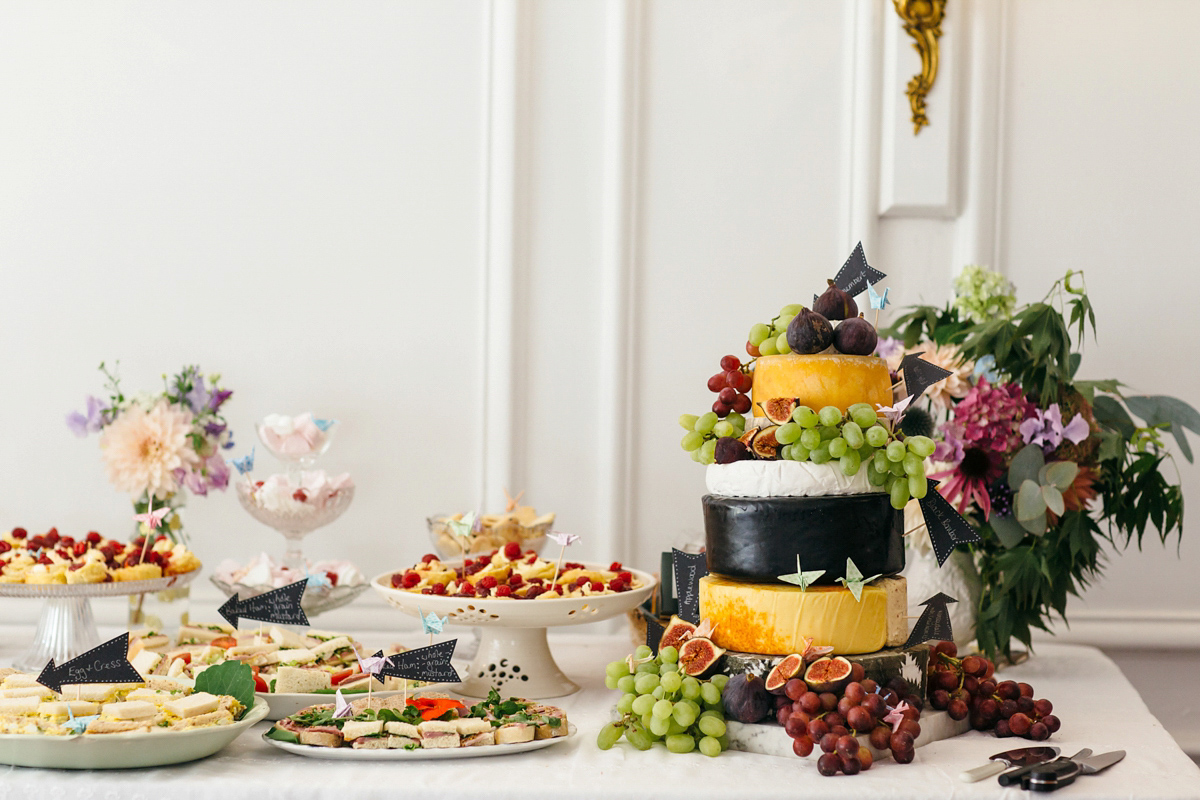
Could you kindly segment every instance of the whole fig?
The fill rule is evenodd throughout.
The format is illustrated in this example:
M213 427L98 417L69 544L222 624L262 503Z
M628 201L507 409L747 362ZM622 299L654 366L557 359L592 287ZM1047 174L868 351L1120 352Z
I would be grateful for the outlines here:
M739 440L730 437L718 438L715 448L715 464L727 464L742 460L748 460L752 458L749 448Z
M805 355L819 353L827 349L833 341L833 329L827 318L821 314L809 309L803 309L789 323L786 335L788 344L795 353Z
M813 310L822 315L829 321L851 319L857 316L859 312L855 301L850 295L837 287L833 280L828 280L828 289L813 303Z
M773 713L773 698L766 690L763 682L758 676L751 674L738 674L729 679L722 696L725 712L728 717L747 724L757 723Z
M833 342L835 349L844 354L865 356L874 353L878 340L878 336L874 327L860 316L842 321L834 331Z

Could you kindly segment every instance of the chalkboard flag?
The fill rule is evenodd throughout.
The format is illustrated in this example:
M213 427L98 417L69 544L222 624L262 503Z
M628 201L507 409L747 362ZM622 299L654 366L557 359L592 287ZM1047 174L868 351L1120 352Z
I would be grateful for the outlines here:
M956 599L940 592L920 604L925 607L904 647L909 648L927 641L953 641L953 634L947 604L956 603Z
M436 682L460 682L461 678L450 662L456 646L457 638L447 641L402 652L388 657L388 662L382 668L382 675L421 681Z
M835 277L834 282L837 287L853 297L867 290L867 281L875 285L884 279L887 275L868 265L861 242L859 242L854 249Z
M708 573L705 553L690 554L673 548L672 553L674 578L678 599L680 617L694 624L700 624L699 608L698 581Z
M645 643L653 652L657 653L661 639L665 629L654 615L648 612L644 609L639 609L646 624L646 636Z
M240 619L248 619L272 624L308 626L310 623L301 605L301 601L308 583L307 577L292 584L260 594L245 600L240 600L237 592L218 609L219 614L223 617L236 629Z
M57 666L52 658L37 678L37 682L61 694L63 684L103 683L142 683L144 679L128 660L129 634L125 633Z
M945 563L956 545L980 542L981 538L952 505L937 491L938 480L927 478L927 495L919 501L920 506L935 554L940 568Z
M907 355L901 361L900 368L908 396L916 399L930 386L943 380L952 374L950 371L919 358L922 353L918 353Z

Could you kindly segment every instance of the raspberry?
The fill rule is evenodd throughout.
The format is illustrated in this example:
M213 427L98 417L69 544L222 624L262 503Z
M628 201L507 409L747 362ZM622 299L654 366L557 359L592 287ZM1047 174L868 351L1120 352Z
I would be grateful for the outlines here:
M93 544L98 544L102 539L101 535L97 531L92 531L87 534L86 539L87 542Z
M515 588L521 586L524 582L524 578L518 573L513 572L510 576L508 581L508 585Z
M26 529L20 527L16 527L11 532L11 536L15 539L25 539L28 535Z
M584 565L580 563L574 562L566 562L563 566L563 570L580 569L584 569Z
M573 587L578 587L591 582L588 577L580 575L576 578L573 583Z
M432 595L433 591L431 587L425 587L421 590L421 594L426 595Z
M396 573L391 576L390 581L392 588L401 588L403 577L400 573Z
M0 540L0 553L5 553L12 549L12 545L5 541Z
M614 592L621 592L626 588L626 584L618 578L611 580L608 585L608 589Z
M52 527L43 537L48 544L55 545L59 540L60 536L56 528Z
M69 548L74 546L76 540L72 537L66 536L60 538L59 542L60 546L67 547Z
M519 543L515 542L509 542L504 547L504 555L509 561L518 559L521 555L521 549Z
M264 481L260 480L255 482L256 489L257 488L262 488L264 485Z
M501 585L497 587L495 594L496 597L510 597L513 593L513 588L509 585Z
M479 580L477 584L480 588L489 589L496 587L498 583L497 579L493 576L489 575L490 576L485 576Z
M432 588L435 595L445 595L445 584L434 584Z
M530 552L525 560L529 564L533 564L537 562L538 557L536 553Z
M472 597L476 595L476 589L472 584L464 582L460 587L458 592L459 596Z
M402 576L398 575L393 576L394 585L396 585L396 578L400 579L399 585L406 589L411 589L420 583L421 577L415 570L407 570Z
M540 585L544 583L544 579L536 577L528 579L528 583L535 585Z
M615 561L609 566L609 571L616 572L620 572L622 569L622 565L620 561Z
M302 502L306 502L308 498L306 491L302 488L299 488L292 494L292 498L297 501Z
M62 559L66 560L71 558L71 553L69 549L65 547L60 547L55 551Z
M337 586L338 580L337 572L326 571L325 574L330 582L331 586Z
M45 539L41 536L34 536L27 540L26 546L30 549L36 550L39 549L43 549L46 545Z
M627 584L632 584L632 574L628 571L619 571L617 578Z
M427 564L438 559L436 555L431 553L427 553L422 557L421 562Z
M603 592L605 588L603 584L599 582L591 582L590 587L592 592Z

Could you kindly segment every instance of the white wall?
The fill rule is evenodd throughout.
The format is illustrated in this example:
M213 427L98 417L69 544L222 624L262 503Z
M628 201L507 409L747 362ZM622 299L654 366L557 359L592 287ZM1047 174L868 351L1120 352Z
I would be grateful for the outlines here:
M1200 83L1194 49L1200 10L1193 2L1146 0L1134 16L1117 0L962 0L949 6L941 76L930 100L931 127L913 139L901 93L917 62L887 0L761 0L751 3L638 0L172 4L23 2L0 6L0 256L6 293L0 330L10 432L0 456L0 524L124 532L129 511L104 480L95 441L74 440L61 418L100 384L95 364L120 358L128 386L147 386L187 361L220 370L234 390L229 418L247 446L253 421L267 412L312 409L344 422L328 462L355 474L360 495L342 521L309 539L313 555L347 555L370 571L406 563L424 551L426 513L500 502L500 487L518 489L584 537L579 555L655 566L659 550L701 537L702 471L679 450L675 416L711 403L703 384L723 353L738 353L749 325L820 286L861 238L900 302L944 302L956 269L973 260L1004 270L1031 301L1067 268L1086 268L1101 335L1087 346L1084 373L1200 402L1200 381L1189 365L1200 327L1178 298L1196 294L1194 186ZM1106 579L1071 606L1068 639L1128 650L1175 647L1171 662L1196 664L1200 646L1200 551L1192 518L1182 544L1112 555ZM232 495L192 502L191 524L207 562L280 548L276 535L246 518ZM1170 717L1179 739L1200 752L1200 724L1191 712ZM1194 511L1200 469L1180 462L1180 477ZM1141 677L1151 660L1117 652Z

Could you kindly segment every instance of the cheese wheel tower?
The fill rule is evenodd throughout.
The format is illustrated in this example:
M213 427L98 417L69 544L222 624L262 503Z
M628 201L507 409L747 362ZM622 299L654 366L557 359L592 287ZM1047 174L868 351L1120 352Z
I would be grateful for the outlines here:
M757 459L707 466L710 493L703 498L709 571L699 586L700 615L715 624L714 643L728 650L770 656L803 653L808 640L839 655L864 654L903 644L908 634L905 580L896 576L903 567L903 513L892 508L889 495L868 483L865 462L855 476L844 476L837 459L821 464L783 460ZM831 351L811 355L785 354L758 357L753 368L752 411L758 425L767 425L764 409L769 401L785 397L816 411L831 405L844 413L858 402L875 408L892 405L893 395L888 365L878 356L847 355ZM845 578L848 558L864 576L884 576L861 588L860 598L836 579ZM826 570L805 589L778 579L799 570Z

